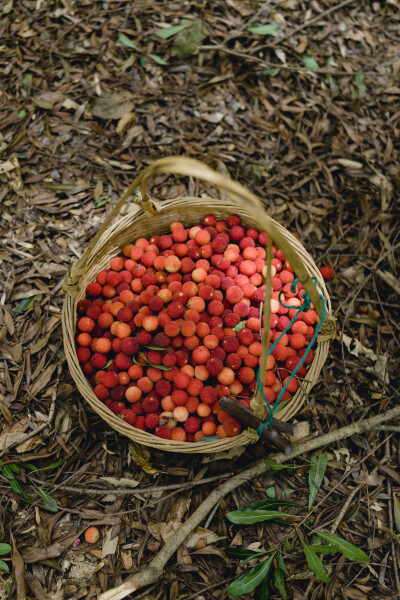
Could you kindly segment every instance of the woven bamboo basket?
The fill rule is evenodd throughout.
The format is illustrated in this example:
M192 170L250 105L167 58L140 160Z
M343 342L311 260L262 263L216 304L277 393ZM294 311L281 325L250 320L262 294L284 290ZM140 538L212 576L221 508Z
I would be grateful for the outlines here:
M281 248L308 294L320 319L323 309L320 294L324 298L326 310L324 321L318 337L314 358L305 380L296 393L274 417L287 422L300 410L309 392L317 380L328 353L329 341L334 335L334 320L331 316L331 302L323 280L315 263L301 243L282 226L270 217L257 197L244 187L195 160L182 157L169 157L157 161L142 171L124 193L82 256L75 265L71 264L63 286L65 293L62 315L62 321L65 352L70 372L80 392L94 410L114 429L135 442L166 451L190 453L214 453L257 441L257 433L253 430L245 430L240 435L215 441L189 443L162 439L127 424L119 418L96 397L89 382L82 371L76 355L75 340L78 301L84 298L87 284L95 279L98 273L109 266L110 259L120 253L122 247L138 238L168 233L170 223L177 220L182 221L186 227L197 223L207 214L211 213L221 220L232 214L237 214L245 225L266 231L276 245ZM197 177L213 185L224 195L224 199L182 197L166 200L161 203L151 200L147 192L149 178L158 174L170 174ZM110 226L111 221L118 215L122 207L140 187L143 201L135 200L136 204L129 213ZM316 278L317 286L313 282L312 277ZM268 350L264 346L263 354Z

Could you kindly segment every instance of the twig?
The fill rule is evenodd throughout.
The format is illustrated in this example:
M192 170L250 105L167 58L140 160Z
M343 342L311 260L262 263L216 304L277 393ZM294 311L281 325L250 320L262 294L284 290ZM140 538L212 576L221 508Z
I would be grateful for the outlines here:
M57 377L53 389L50 408L47 420L44 423L34 430L25 435L23 438L11 444L0 453L0 457L1 457L8 453L12 449L17 446L19 446L38 434L51 424L54 417L56 400L58 388L59 383L61 374L62 366L62 362L60 362L58 366L57 373Z
M330 68L319 68L317 72L303 67L291 66L286 64L270 62L255 56L250 55L244 52L233 50L222 45L201 45L198 50L204 50L221 51L231 55L255 62L269 68L284 69L289 71L293 71L310 75L311 74L328 74L334 76L343 76L354 77L357 73L350 72L343 70L337 70ZM364 76L371 76L382 77L397 78L390 73L381 73L374 71L364 71Z
M61 484L57 485L57 489L69 492L87 495L90 494L103 496L107 494L120 495L141 495L147 493L172 490L181 490L190 489L195 486L201 485L232 476L234 472L230 472L211 477L184 483L180 483L161 486L155 486L144 488L106 488L102 489L94 488L82 488L71 486ZM41 481L37 480L42 485L46 485ZM36 479L31 478L34 482Z
M263 474L269 468L263 459L258 461L211 492L207 498L168 541L156 556L145 569L128 577L122 584L100 595L99 600L121 600L139 589L151 584L162 577L165 565L190 534L206 517L215 505L227 494L246 481L251 480ZM287 462L296 457L314 450L323 446L329 445L355 434L359 434L370 430L375 426L386 421L400 417L400 405L390 410L377 416L353 423L340 429L296 445L291 455L287 456L282 453L275 454L269 457L277 463Z
M343 505L342 509L341 509L339 514L335 520L330 530L330 533L333 534L335 533L342 520L346 513L354 497L361 488L363 484L360 484L354 488Z
M374 430L384 431L395 432L400 433L400 426L384 425L381 425L373 427Z

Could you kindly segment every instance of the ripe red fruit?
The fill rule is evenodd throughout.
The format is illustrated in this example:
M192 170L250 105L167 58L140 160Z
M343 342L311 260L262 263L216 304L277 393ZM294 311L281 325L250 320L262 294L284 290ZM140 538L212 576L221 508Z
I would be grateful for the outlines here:
M115 364L117 368L123 371L127 371L130 367L132 364L132 359L127 355L122 352L121 352L116 355L115 359ZM122 348L122 343L121 346Z
M105 386L100 384L95 386L93 391L97 398L103 401L107 400L109 396L109 390Z
M164 397L170 394L171 390L171 386L170 382L169 382L164 379L159 380L161 381L156 382L155 387L155 391L162 397Z
M117 375L115 371L107 371L103 376L102 380L102 384L106 387L109 388L113 388L117 386L118 384L118 379Z
M101 294L102 290L102 286L98 283L96 282L92 282L90 283L89 283L86 289L87 294L92 297L97 297Z
M330 280L334 275L334 270L331 268L327 266L324 266L319 269L324 280Z
M252 368L248 367L243 367L239 370L238 375L238 377L241 382L245 384L248 384L255 380L255 372Z
M185 422L184 425L184 429L189 433L196 433L200 428L200 420L193 416L189 416Z
M111 411L115 414L121 414L122 411L126 409L126 407L124 403L120 401L112 402L112 403L110 407Z
M149 345L151 341L151 335L149 332L145 331L140 331L137 335L136 337L137 341L140 345Z
M167 311L168 315L173 319L179 319L184 314L185 310L184 306L179 302L173 302L168 306Z
M175 406L183 406L187 403L188 399L188 394L185 390L179 389L174 389L171 395L172 402L173 402Z
M144 412L150 413L154 413L159 409L160 403L156 396L154 394L150 394L142 400L142 408Z
M208 371L211 376L215 376L219 374L222 371L224 366L222 361L218 358L210 358L206 363L206 367Z
M145 431L146 427L145 422L145 417L141 416L138 416L136 419L134 426L136 428ZM135 406L137 406L136 404Z
M158 437L164 439L171 439L171 430L169 427L165 425L161 425L155 429L154 434Z
M76 353L77 351L77 356L80 363L85 363L90 360L91 354L89 348L85 347L78 347Z
M304 335L300 333L294 333L289 336L289 340L290 346L295 349L303 349L306 344L306 339Z
M87 317L83 317L79 319L77 326L80 331L90 333L93 329L95 325L94 321L91 319Z
M208 310L209 314L213 316L217 316L221 315L224 311L224 306L221 301L216 300L212 300L208 305Z
M236 370L240 368L242 361L242 360L239 355L235 353L230 353L226 358L225 364L232 369Z
M218 399L217 393L214 388L210 386L205 386L202 390L200 394L201 401L206 404L211 405L215 403Z
M77 304L77 311L81 314L86 313L87 309L91 306L91 301L87 299L81 299Z
M222 348L223 348L225 352L230 353L236 352L240 344L239 343L239 339L235 336L231 335L227 335L222 341Z
M125 397L126 387L122 385L118 385L110 391L110 397L113 401L118 402L122 401Z
M157 414L153 413L148 413L145 418L145 427L148 429L153 430L157 428L159 423L159 419Z
M128 338L124 338L121 342L121 352L122 352L126 355L130 356L134 354L138 351L139 347L139 343L136 339L131 337L126 337Z
M108 362L107 357L103 354L101 354L96 352L92 355L91 359L90 359L93 366L94 367L98 369L103 369L107 363Z
M193 350L192 355L192 359L194 364L197 365L201 365L205 364L210 357L210 351L204 346L198 346Z
M130 409L126 409L121 411L121 417L122 415L124 421L133 426L135 422L137 417L136 413L132 410Z
M223 428L229 437L232 437L238 435L241 431L241 422L236 419L231 417L231 418L226 419L223 424Z

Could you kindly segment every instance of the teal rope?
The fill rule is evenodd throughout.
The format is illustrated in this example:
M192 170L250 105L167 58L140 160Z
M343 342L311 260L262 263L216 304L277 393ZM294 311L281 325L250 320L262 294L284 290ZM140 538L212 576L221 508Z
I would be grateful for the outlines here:
M324 299L321 294L322 306L322 315L307 349L302 358L290 375L288 381L282 389L278 397L271 408L263 390L260 379L260 368L257 372L257 382L261 393L263 397L269 412L264 423L257 428L257 432L260 438L264 429L271 426L274 415L283 395L292 379L293 379L298 370L304 363L312 346L315 341L324 321L326 309ZM279 296L279 302L284 308L297 309L297 313L284 330L279 337L269 349L266 356L270 355L282 337L295 321L300 313L306 310L310 307L310 300L305 291L303 296L304 300L303 306L295 307L284 305L280 298L281 294ZM292 284L291 288L294 293L298 280L295 280ZM315 278L312 279L316 282Z

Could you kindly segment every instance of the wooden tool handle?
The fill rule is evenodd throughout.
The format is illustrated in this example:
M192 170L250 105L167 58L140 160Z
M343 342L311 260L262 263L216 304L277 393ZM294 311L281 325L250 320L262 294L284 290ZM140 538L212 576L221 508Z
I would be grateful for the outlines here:
M220 406L227 412L248 426L257 429L262 422L252 413L251 409L246 407L230 396L225 396L220 399ZM273 418L271 425L276 431L289 434L294 435L297 429L295 425L283 422Z
M256 429L262 424L262 421L253 414L250 409L246 407L230 396L223 396L219 401L221 408L236 418L242 423L247 426ZM278 431L278 427L281 427L280 431L293 434L295 427L286 423L283 423L275 419L274 419L271 427L265 427L261 436L264 442L275 447L286 454L290 454L292 450L290 443L279 435Z

